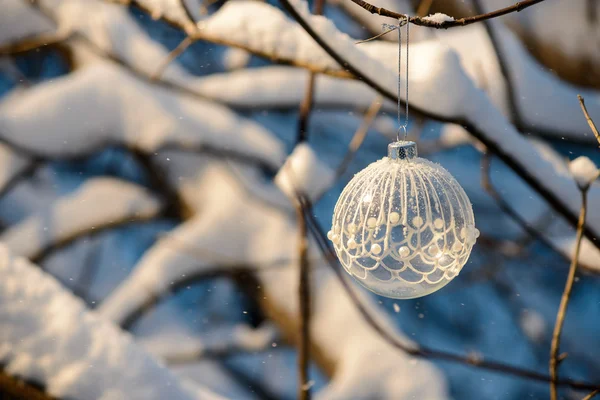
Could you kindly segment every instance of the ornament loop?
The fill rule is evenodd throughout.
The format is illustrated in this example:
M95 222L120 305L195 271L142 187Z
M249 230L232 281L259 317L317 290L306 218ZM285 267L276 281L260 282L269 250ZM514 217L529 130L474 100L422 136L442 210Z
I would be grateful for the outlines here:
M401 131L402 133L402 140L405 141L406 141L408 133L406 124L399 126L397 133L397 140L398 142L401 141Z
M411 141L399 141L388 144L388 157L393 160L409 160L413 159L417 157L417 150L416 143Z

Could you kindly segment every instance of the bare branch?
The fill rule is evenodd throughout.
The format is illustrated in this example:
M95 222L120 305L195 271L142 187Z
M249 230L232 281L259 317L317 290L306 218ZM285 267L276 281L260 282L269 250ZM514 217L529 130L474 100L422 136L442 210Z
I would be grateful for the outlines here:
M586 119L594 135L600 144L600 134L595 124L591 118L589 114L585 105L585 101L583 97L580 95L578 95L578 99L583 112Z
M483 155L481 162L482 168L481 185L486 192L492 197L500 209L513 220L528 234L533 238L538 240L550 249L558 254L566 260L570 260L557 247L526 220L520 216L500 194L495 188L491 180L491 155L486 151Z
M301 204L296 205L298 232L298 250L299 272L299 310L300 320L299 327L300 335L299 346L298 367L299 371L298 378L298 394L297 398L301 400L309 400L311 396L309 381L310 345L310 310L311 306L310 283L310 268L308 258L308 247L307 226L305 216Z
M313 108L316 76L316 72L310 72L309 78L306 86L305 95L300 107L296 144L306 141L308 137L307 131L310 115ZM324 4L324 0L317 0L314 5L314 15L322 15Z
M159 80L167 67L172 62L184 52L190 45L194 43L194 40L188 36L183 40L180 43L175 49L170 52L164 62L160 66L150 77L151 80Z
M557 384L558 374L557 369L559 364L558 355L560 344L561 334L564 322L578 267L578 261L583 235L583 228L585 221L587 210L587 191L589 187L581 188L582 199L582 203L577 232L575 252L571 263L563 294L562 294L552 338L550 357L550 374L551 378L550 387L551 400L557 400Z
M2 394L2 398L17 400L55 400L55 398L45 393L43 387L37 384L12 377L0 368L0 394Z
M517 12L541 2L545 0L526 0L514 4L510 6L487 13L474 16L446 21L440 23L432 21L426 17L413 16L409 18L409 22L421 26L438 29L446 29L454 27L463 26L499 17L513 12ZM377 14L386 17L397 19L406 20L408 15L388 10L384 8L375 6L363 0L350 0L372 14Z
M41 34L36 36L28 37L0 46L0 56L7 55L14 55L36 49L41 47L53 45L65 41L70 35L70 33L56 33Z
M594 390L594 391L585 396L582 400L592 400L596 395L600 393L600 390Z
M354 43L356 44L360 44L372 41L377 39L395 30L397 28L390 28L374 36L367 39L361 40Z
M342 176L348 167L355 154L362 144L365 138L369 128L381 108L383 99L381 97L377 97L372 103L364 117L364 118L361 124L354 134L348 147L348 150L344 158L336 170L336 179Z
M484 21L484 26L489 39L495 52L501 74L504 78L507 93L510 118L515 126L520 130L523 130L524 126L517 107L517 99L513 82L503 51L500 44L500 41L495 32L490 21ZM475 11L481 14L484 12L480 0L473 0L473 4Z

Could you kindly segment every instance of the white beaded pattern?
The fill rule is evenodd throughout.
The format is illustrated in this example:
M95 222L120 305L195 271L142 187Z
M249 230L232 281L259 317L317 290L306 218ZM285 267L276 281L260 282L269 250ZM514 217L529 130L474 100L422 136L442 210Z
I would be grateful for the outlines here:
M386 157L368 166L354 177L343 191L335 207L331 231L327 234L344 268L367 288L379 294L396 298L410 298L423 296L439 289L456 277L466 262L480 232L474 226L473 211L467 195L455 179L441 166L421 158L399 160Z

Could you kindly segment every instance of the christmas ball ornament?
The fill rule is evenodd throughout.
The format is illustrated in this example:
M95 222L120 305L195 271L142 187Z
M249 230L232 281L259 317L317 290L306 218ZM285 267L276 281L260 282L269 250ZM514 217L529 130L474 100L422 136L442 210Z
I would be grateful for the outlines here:
M344 189L335 207L331 229L328 235L345 270L366 288L380 295L400 299L408 299L424 296L442 288L458 275L467 260L479 234L475 227L472 206L464 190L448 171L439 165L418 157L415 142L399 141L388 145L388 156L370 165L354 177Z

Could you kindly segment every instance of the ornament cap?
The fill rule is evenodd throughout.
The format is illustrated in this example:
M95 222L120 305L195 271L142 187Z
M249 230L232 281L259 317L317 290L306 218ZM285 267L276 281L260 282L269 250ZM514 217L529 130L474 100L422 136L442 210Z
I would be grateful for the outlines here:
M417 147L415 142L411 141L396 141L388 145L388 157L393 160L408 160L413 159L417 157Z

